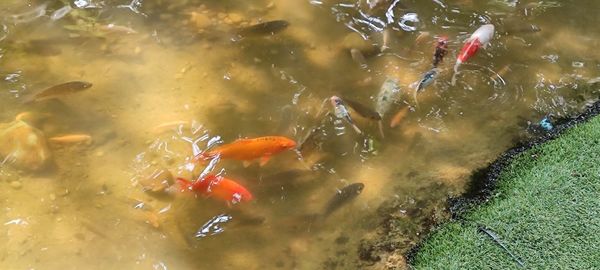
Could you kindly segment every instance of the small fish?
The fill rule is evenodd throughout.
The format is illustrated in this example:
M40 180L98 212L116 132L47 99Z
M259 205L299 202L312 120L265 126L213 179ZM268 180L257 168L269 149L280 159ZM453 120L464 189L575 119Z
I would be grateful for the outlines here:
M267 136L249 139L239 139L231 143L220 146L213 150L197 155L195 160L206 160L217 157L221 159L231 159L244 161L248 162L260 158L260 166L264 166L268 162L272 155L288 150L292 149L296 146L296 142L288 138L280 136ZM246 162L244 165L248 165Z
M104 25L100 25L99 24L98 29L107 33L115 33L130 34L134 34L138 32L132 28L126 26L118 25L110 23L111 24Z
M362 134L361 130L357 127L351 117L349 112L346 107L345 107L343 102L342 99L336 96L332 96L330 99L331 104L334 108L334 113L337 118L340 118L346 120L353 128L358 134Z
M367 62L364 56L360 50L353 48L350 51L351 56L354 61L363 69L367 69L368 65L367 66Z
M63 7L59 9L58 9L51 14L50 19L54 21L58 20L62 18L72 11L72 10L71 6L67 5Z
M406 107L404 108L395 114L390 122L390 127L393 128L394 128L400 124L405 117L406 117L409 110L409 107Z
M192 182L183 178L177 178L177 182L180 186L180 192L191 191L203 195L225 201L229 205L238 203L251 201L253 198L252 194L244 187L233 180L220 176L212 175L208 175L203 178Z
M435 49L433 60L433 66L436 67L442 62L444 57L447 55L448 51L448 38L444 36L438 38L437 43Z
M438 72L436 68L433 68L425 73L422 77L422 78L419 82L416 88L416 93L421 92L428 86L432 83L433 83L438 74Z
M50 87L31 95L25 97L23 102L24 104L34 102L56 98L65 95L75 93L89 88L93 85L91 83L80 81L72 81L65 83L61 84Z
M363 117L371 120L378 121L382 120L381 115L372 109L356 101L343 97L342 100L358 114Z
M455 74L457 71L459 66L470 58L476 54L480 47L486 48L493 37L495 29L493 24L486 24L477 29L466 41L459 54L454 68Z
M256 36L273 35L280 32L284 30L289 26L289 22L282 20L272 20L274 21L269 21L257 24L242 28L237 31L237 35L244 37Z
M323 213L323 217L327 217L337 210L345 204L349 202L355 198L361 193L364 188L364 183L353 183L337 191L335 195L331 198L327 204Z
M70 134L72 135L68 135L53 137L49 138L48 141L53 143L62 144L69 144L78 143L91 144L92 142L92 138L90 135L86 134Z

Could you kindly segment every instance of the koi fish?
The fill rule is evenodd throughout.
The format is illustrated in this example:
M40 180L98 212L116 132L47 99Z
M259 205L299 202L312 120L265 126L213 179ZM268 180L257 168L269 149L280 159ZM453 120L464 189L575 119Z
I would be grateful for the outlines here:
M325 208L323 213L323 217L327 217L344 205L351 201L355 198L361 193L364 188L364 183L353 183L337 191L335 195L330 199Z
M405 108L396 113L392 118L392 119L390 122L390 127L393 128L399 125L405 117L406 117L409 110L409 107L405 107Z
M252 194L244 187L238 183L230 179L220 176L212 175L212 174L193 182L183 178L177 178L177 183L179 184L181 192L191 191L199 194L204 195L225 201L228 205L243 202L251 201L253 198Z
M358 134L362 134L361 130L357 127L351 117L349 112L345 106L344 106L343 102L340 98L336 96L332 96L330 99L331 103L334 108L335 113L334 113L337 118L340 118L346 120L353 128Z
M448 38L444 36L438 38L437 43L435 49L433 61L433 66L437 68L438 64L442 62L444 57L447 55L448 51Z
M400 87L397 79L388 76L382 85L378 94L376 98L376 111L382 118L389 109L390 109L391 105L397 100L400 93Z
M388 76L382 85L378 94L376 98L376 111L382 118L385 114L390 108L392 104L398 100L400 92L400 87L397 79ZM380 120L379 124L379 128L381 136L384 137L383 128L382 122Z
M486 48L490 41L493 37L495 29L493 24L486 24L477 29L466 41L459 54L454 68L455 74L457 71L459 66L473 56L478 51L480 47Z
M381 116L377 112L370 108L356 101L343 97L343 101L358 114L363 117L371 120L378 121L382 120Z
M273 35L280 32L284 30L288 27L290 23L284 20L272 20L274 21L269 21L261 23L242 28L237 31L237 34L242 37L258 36L262 36Z
M264 166L268 162L272 155L291 149L296 148L296 142L288 138L280 136L266 136L249 139L239 139L231 143L220 146L213 150L197 155L195 160L205 160L217 157L224 159L231 159L245 161L244 165L247 166L248 162L260 158L260 166Z
M92 138L90 135L86 134L70 134L72 135L68 135L53 137L49 138L48 141L54 143L60 144L79 143L91 144L92 142Z
M82 81L72 81L57 85L47 88L35 93L24 97L23 104L35 102L50 99L57 98L61 96L75 93L89 88L93 85L91 83Z
M438 74L438 72L436 68L433 68L425 73L422 77L422 78L419 82L416 88L416 92L421 92L428 86L432 83L433 83Z

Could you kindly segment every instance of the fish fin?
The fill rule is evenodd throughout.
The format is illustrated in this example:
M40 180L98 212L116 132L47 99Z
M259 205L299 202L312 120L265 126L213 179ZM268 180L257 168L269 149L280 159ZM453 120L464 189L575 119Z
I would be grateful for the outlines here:
M384 121L380 120L378 121L378 125L381 137L384 138L383 126L383 122Z
M354 123L352 124L351 124L353 128L358 134L362 134L362 132Z
M180 186L180 192L184 192L190 190L191 190L192 184L189 180L179 177L176 180L176 181Z
M206 163L210 156L209 156L204 153L199 153L201 154L197 154L193 159L194 161L199 163L202 164Z
M266 156L261 157L259 163L259 164L261 167L267 164L271 157L270 155L266 155Z
M245 168L246 168L250 166L251 164L251 162L249 161L244 161L242 162L244 167Z
M419 92L420 88L419 90L420 87L417 87L415 90L414 95L414 99L416 107L419 108L419 106L417 96Z

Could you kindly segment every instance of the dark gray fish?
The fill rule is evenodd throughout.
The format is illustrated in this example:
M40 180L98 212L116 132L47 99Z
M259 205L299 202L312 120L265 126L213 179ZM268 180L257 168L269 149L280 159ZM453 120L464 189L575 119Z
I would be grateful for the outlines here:
M256 36L273 35L280 32L284 30L289 26L289 22L282 20L274 20L253 25L239 29L237 32L238 35L244 37Z
M28 96L26 96L23 103L27 103L50 99L57 98L61 96L70 94L82 91L91 87L92 85L91 83L82 81L73 81L64 83L50 87Z
M382 119L380 115L374 110L356 101L343 97L342 96L342 100L358 114L363 117L366 118L373 120L378 121Z
M335 195L331 198L327 204L322 217L326 217L328 216L341 207L355 198L361 193L364 188L364 183L353 183L337 191Z

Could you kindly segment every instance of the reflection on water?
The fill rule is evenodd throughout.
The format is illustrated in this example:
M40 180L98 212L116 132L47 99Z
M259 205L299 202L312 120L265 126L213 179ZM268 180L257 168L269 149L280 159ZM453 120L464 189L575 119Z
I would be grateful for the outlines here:
M402 263L401 253L411 247L434 221L444 218L442 207L446 197L460 194L472 170L485 165L517 140L551 127L553 119L573 114L598 98L600 70L595 14L586 11L600 8L596 1L353 1L92 1L11 1L0 3L0 109L0 171L2 204L0 265L7 269L110 268L145 269L233 268L268 269L342 269L394 267ZM196 160L194 156L241 138L254 138L264 136L284 136L294 139L301 148L273 155L264 166L228 159ZM210 192L182 192L177 178L194 180L210 175L233 181L252 193L253 201L233 204L216 199ZM473 31L483 24L494 24L496 32L489 46L461 65L452 86L453 68L459 50ZM87 89L25 104L26 97L53 86L72 81L92 82ZM436 61L435 76L418 85L433 65L436 42L447 36L448 55ZM333 107L331 96L340 97L345 108ZM369 109L383 115L381 122Z

